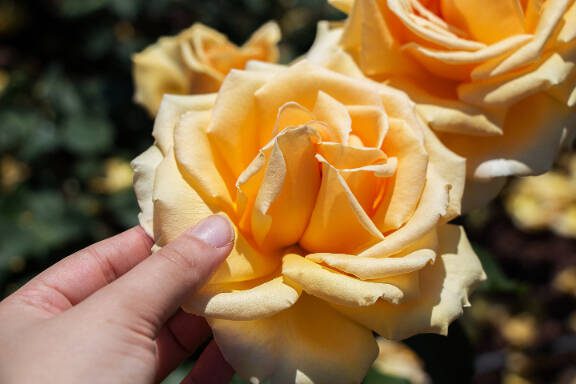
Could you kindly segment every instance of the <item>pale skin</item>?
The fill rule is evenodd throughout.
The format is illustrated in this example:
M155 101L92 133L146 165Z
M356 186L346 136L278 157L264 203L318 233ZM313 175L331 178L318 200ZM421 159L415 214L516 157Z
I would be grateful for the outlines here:
M0 302L0 383L7 384L49 383L69 384L76 383L156 383L162 380L184 360L210 339L210 329L204 319L183 312L179 307L186 298L205 283L211 274L230 252L235 235L226 219L220 216L212 216L202 221L156 253L150 254L152 241L139 226L84 249L62 260L33 279L20 289ZM196 364L183 383L223 384L230 381L234 373L212 339L201 354Z

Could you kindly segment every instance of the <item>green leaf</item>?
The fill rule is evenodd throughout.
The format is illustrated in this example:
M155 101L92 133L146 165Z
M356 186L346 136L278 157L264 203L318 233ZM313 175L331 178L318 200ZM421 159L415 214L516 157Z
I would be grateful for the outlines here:
M110 7L115 14L121 18L131 20L135 19L139 12L142 7L142 0L110 0Z
M66 120L63 127L63 140L66 147L71 151L79 155L83 156L102 153L110 150L113 143L113 128L111 124L106 118L93 116L76 115Z
M71 80L62 73L62 70L57 64L48 68L38 82L35 88L38 98L48 102L55 112L65 115L71 115L81 113L83 109L83 104L77 88Z
M109 0L60 0L59 8L60 12L63 16L73 18L85 16L89 14L104 8L109 4ZM129 1L131 0L124 0Z

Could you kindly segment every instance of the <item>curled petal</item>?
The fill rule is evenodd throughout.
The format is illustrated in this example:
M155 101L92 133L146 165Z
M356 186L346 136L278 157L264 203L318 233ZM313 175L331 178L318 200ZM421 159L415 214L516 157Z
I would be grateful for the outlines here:
M573 108L576 106L576 66L572 69L571 73L562 84L547 90L548 94L554 97L559 101L567 105L568 107Z
M535 61L542 55L547 45L554 36L556 29L567 9L570 0L549 0L543 5L538 24L534 33L534 37L532 41L518 49L508 56L494 68L491 71L491 76L499 76L506 73L510 73L518 70L522 67Z
M251 223L252 233L257 243L268 249L275 249L291 245L298 241L306 228L312 212L320 186L321 178L320 171L314 155L314 143L317 139L315 132L305 126L300 128L288 129L277 137L270 154L257 195L253 204Z
M337 310L361 324L390 339L403 339L418 333L427 332L446 334L450 323L462 313L462 307L468 306L468 294L473 287L486 278L479 260L472 249L461 227L446 225L440 229L440 248L435 262L420 271L420 284L422 288L419 297L413 301L408 301L395 305L381 300L368 307L358 307L334 306Z
M266 382L303 384L322 383L341 384L360 383L377 354L378 348L370 331L341 315L320 300L304 294L294 306L271 317L248 321L217 320L209 319L215 339L225 358L236 370L240 376L254 383L262 383Z
M484 43L460 37L460 36L447 30L440 30L436 28L430 28L428 23L418 23L416 18L410 16L413 15L412 3L416 3L416 1L402 1L386 0L387 6L389 10L402 21L402 25L419 38L429 43L453 50L459 49L464 50L476 50L485 47Z
M430 249L421 249L400 257L391 257L379 258L359 257L355 255L320 253L307 255L306 258L312 260L317 263L321 263L344 272L354 275L363 280L373 280L382 278L410 273L421 269L435 259L436 253Z
M390 85L403 90L417 103L416 110L434 131L462 134L467 134L477 136L496 135L501 134L504 117L504 112L497 109L491 110L483 110L475 106L470 105L453 98L449 95L453 90L446 95L436 95L432 93L441 87L424 88L423 84L404 78L394 78L389 81Z
M224 284L208 284L189 298L183 305L183 309L188 312L216 319L239 320L251 320L274 315L294 305L300 296L300 290L287 284L281 276L264 282L258 281L252 281Z
M138 216L140 224L149 236L153 236L153 192L154 180L156 176L156 170L163 158L162 154L156 145L153 145L131 162L131 165L134 171L134 189L138 202L141 211Z
M403 297L403 292L397 287L391 284L363 281L331 270L306 258L293 254L287 254L283 259L282 274L298 284L308 293L331 303L349 306L368 306L373 304L380 299L394 303L398 303Z
M442 176L446 184L450 186L448 210L443 220L449 221L461 214L461 203L464 192L466 173L466 159L451 151L429 130L425 129L426 140L425 140L427 151L430 157L430 161L438 171L438 174Z
M524 70L522 75L514 73L501 76L491 77L485 80L461 84L458 89L459 98L471 104L482 106L489 106L508 107L532 95L562 83L568 78L575 65L576 59L576 47L571 58L566 58L557 53L553 53L535 68L531 68Z

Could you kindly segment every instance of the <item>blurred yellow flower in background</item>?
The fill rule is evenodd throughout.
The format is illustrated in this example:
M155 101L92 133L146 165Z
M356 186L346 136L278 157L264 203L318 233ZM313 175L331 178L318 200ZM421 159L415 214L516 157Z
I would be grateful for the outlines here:
M125 160L117 158L108 158L104 164L104 175L91 180L91 185L92 189L100 193L111 194L126 190L132 186L133 176L133 172L129 162Z
M275 22L269 22L256 31L244 45L239 47L230 42L226 36L213 29L198 23L174 36L160 38L158 41L133 57L133 74L135 86L135 101L145 107L152 116L156 115L164 94L197 94L217 92L224 78L231 69L243 69L249 60L256 60L268 62L277 62L279 54L277 45L281 37L281 31Z
M372 367L378 372L387 375L407 380L411 384L431 384L431 381L424 369L424 365L419 356L403 343L382 338L378 338L377 342L379 349L379 353Z
M514 181L505 197L505 205L506 209L516 224L521 228L527 230L541 230L548 229L562 236L572 237L576 238L576 153L564 157L556 169L539 176L525 177Z
M18 160L11 156L6 154L1 157L0 162L0 185L4 192L10 191L17 187L21 183L27 179L30 173L29 167L24 163Z

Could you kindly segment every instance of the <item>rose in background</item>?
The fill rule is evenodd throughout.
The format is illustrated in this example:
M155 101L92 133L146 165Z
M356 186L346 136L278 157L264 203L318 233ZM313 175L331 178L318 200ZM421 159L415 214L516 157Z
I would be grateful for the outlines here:
M315 56L342 55L341 49L352 57L364 75L404 90L416 101L418 111L447 146L468 160L469 186L466 197L468 206L480 205L499 190L505 181L492 178L543 173L550 168L562 142L569 142L576 132L576 2L568 0L531 1L509 0L478 1L470 0L421 1L415 0L333 0L332 4L350 15L345 24L321 35L313 52Z
M561 236L576 238L576 154L564 155L556 168L542 175L523 178L514 181L505 197L505 207L517 226L528 231L549 229Z
M275 22L269 22L256 31L244 45L239 47L230 42L226 36L213 29L202 24L197 23L175 36L165 37L160 38L157 43L148 47L133 57L134 67L133 74L135 86L135 101L145 107L152 116L156 115L164 94L196 94L217 92L224 78L231 69L243 69L249 60L258 60L268 62L276 62L279 55L277 45L281 37L281 31Z
M282 383L360 383L378 352L372 331L394 340L425 332L446 333L449 323L461 313L471 287L484 278L483 270L462 229L446 223L459 214L465 171L464 160L445 148L416 116L413 104L404 93L369 80L352 78L303 62L287 68L261 63L251 64L248 71L231 71L217 95L165 96L154 126L155 144L133 162L136 173L135 188L142 211L140 220L160 248L207 214L219 212L229 217L237 231L235 249L208 284L185 305L185 309L208 318L221 351L242 377Z

